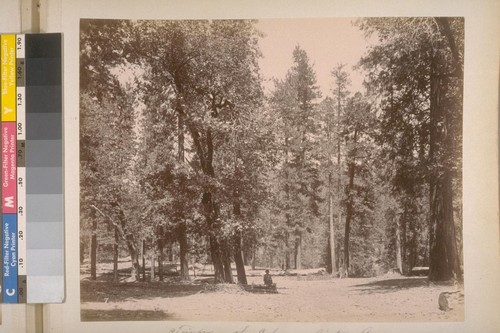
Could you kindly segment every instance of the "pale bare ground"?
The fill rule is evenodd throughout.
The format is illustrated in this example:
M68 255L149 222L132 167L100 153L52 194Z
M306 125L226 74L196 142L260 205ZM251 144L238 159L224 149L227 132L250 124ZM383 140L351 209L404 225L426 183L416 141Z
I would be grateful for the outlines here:
M464 304L461 298L451 303L453 309L449 311L441 311L438 306L438 297L441 292L458 291L463 293L463 288L457 285L439 284L429 284L425 277L404 277L397 274L390 274L382 277L370 278L349 278L345 279L331 278L327 275L287 276L274 276L273 280L277 283L278 294L256 294L245 291L235 285L184 284L164 282L142 282L114 284L106 281L96 282L82 281L82 321L141 320L231 321L296 322L411 322L464 321ZM262 284L261 271L249 278L249 284Z

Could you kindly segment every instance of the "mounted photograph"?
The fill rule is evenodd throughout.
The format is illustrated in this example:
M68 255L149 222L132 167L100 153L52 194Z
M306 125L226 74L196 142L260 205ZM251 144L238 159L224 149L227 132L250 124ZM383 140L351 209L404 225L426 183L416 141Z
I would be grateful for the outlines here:
M465 319L464 294L462 176L464 44L464 17L370 17L350 18L187 20L80 19L80 316L83 321L391 322L459 322Z

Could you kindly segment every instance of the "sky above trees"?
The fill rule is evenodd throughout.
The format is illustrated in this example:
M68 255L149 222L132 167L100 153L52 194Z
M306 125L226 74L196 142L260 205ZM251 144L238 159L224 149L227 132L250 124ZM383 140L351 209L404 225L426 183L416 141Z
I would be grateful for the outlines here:
M293 62L292 53L297 44L307 52L317 76L317 82L322 93L322 97L331 96L331 90L333 83L331 72L338 63L347 63L346 70L350 71L365 52L368 44L359 28L351 24L356 18L315 19L301 19L259 20L256 27L266 35L258 42L263 55L259 62L264 80L263 85L267 94L273 87L272 78L283 79ZM354 70L351 74L351 91L363 91L363 77L360 72ZM371 45L374 40L369 40Z

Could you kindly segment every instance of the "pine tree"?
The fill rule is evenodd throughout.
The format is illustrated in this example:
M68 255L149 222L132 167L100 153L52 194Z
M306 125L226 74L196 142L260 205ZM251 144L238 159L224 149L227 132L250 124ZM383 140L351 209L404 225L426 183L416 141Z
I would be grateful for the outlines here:
M285 267L290 268L290 249L294 250L294 267L300 269L302 264L303 238L304 231L310 230L311 226L316 223L319 215L320 189L319 164L317 147L318 139L318 119L319 115L316 108L317 100L321 95L317 86L315 74L306 52L298 46L293 51L293 65L288 72L284 81L276 81L275 90L271 99L271 106L280 117L282 128L282 158L281 170L279 175L286 226L284 237L285 257Z

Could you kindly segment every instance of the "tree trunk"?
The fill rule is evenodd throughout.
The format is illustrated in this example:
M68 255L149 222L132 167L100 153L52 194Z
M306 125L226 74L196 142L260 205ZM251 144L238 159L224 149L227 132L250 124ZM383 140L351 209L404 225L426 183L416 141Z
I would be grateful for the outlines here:
M238 283L246 285L247 281L242 252L242 240L241 231L238 231L234 237L233 242L234 254L233 254L235 262L237 273ZM233 201L233 213L236 218L241 218L241 209L240 202L238 196L238 192L235 190Z
M146 282L146 271L145 254L145 242L143 238L142 243L141 251L142 263L142 281L145 282Z
M135 280L139 280L139 260L133 234L125 232L126 228L125 218L122 210L119 211L118 218L120 223L117 223L108 216L97 207L92 204L92 208L111 223L114 227L117 232L119 237L125 241L131 257L132 265L131 277L135 279ZM115 206L119 208L119 204L115 203Z
M180 279L186 281L190 280L189 271L189 247L186 229L186 224L183 220L179 225L177 230L178 232L179 249L180 255Z
M329 246L330 262L331 268L330 272L334 277L337 273L337 270L335 262L335 241L334 218L334 214L333 205L334 201L332 187L332 175L330 171L329 178L329 199L328 203L329 223Z
M203 194L202 201L205 212L205 216L209 230L209 237L210 249L211 257L214 268L214 277L216 283L227 282L225 279L227 276L224 269L224 260L225 262L224 252L226 250L218 239L217 236L219 233L218 227L214 225L218 219L219 211L217 206L212 200L212 192L207 191Z
M158 250L159 253L158 258L158 264L159 268L158 269L158 273L159 281L163 281L163 272L164 252L164 243L163 234L161 234L160 237L157 242Z
M349 241L350 237L351 221L353 213L353 207L352 200L348 199L346 215L345 229L344 242L344 271L347 277L349 273L350 258L349 253Z
M155 277L155 258L154 251L151 251L150 260L150 280L151 282L154 281Z
M328 237L327 241L326 252L326 259L325 263L326 267L326 270L328 274L332 274L332 270L331 253L331 249L330 240Z
M248 244L244 245L242 245L242 250L243 262L245 266L249 265L248 260L249 255L248 250Z
M125 241L130 254L132 263L131 278L133 278L137 282L140 278L139 274L140 272L139 258L137 248L135 244L134 239L132 234L129 234L125 235L123 228L124 221L123 220L121 221L122 225L122 228L116 227L119 232L121 238L126 240ZM123 216L120 216L120 218L123 219Z
M180 279L186 281L190 280L189 271L189 245L188 241L187 232L186 221L178 221L179 224L177 230L179 246L180 260ZM182 107L179 103L177 115L178 117L178 154L177 158L179 163L184 163L184 114L182 111Z
M452 175L448 161L451 157L448 152L452 147L451 123L446 114L447 110L443 110L441 99L443 92L443 85L440 77L437 73L437 65L434 60L431 65L430 86L430 150L429 154L431 163L430 182L430 256L429 281L442 281L461 277L461 273L456 241L455 228L453 214L453 204Z
M338 82L337 87L337 122L336 126L337 142L337 168L338 172L337 177L337 185L338 205L337 214L338 226L342 226L342 176L341 153L341 98L341 84L342 83ZM344 262L341 264L344 268L344 273L346 267ZM343 237L346 238L346 233ZM347 220L346 225L347 227ZM345 249L345 243L344 246Z
M405 211L403 216L403 220L401 224L401 245L402 265L402 269L401 273L404 275L408 275L409 274L408 267L408 262L407 229L408 222L411 218L411 213L412 215L411 209L408 205L408 201L405 204Z
M430 250L430 264L429 279L432 281L445 281L454 278L461 278L461 273L456 242L455 228L453 216L452 193L451 177L449 170L442 178L435 181L431 184L431 226L432 228Z
M114 235L113 254L113 272L114 272L113 276L113 280L115 283L119 281L118 274L118 265L119 249L118 245L119 241L119 237L117 228L115 226L114 231Z
M140 275L139 255L138 255L136 246L131 242L127 240L126 244L130 254L131 258L132 265L131 276L135 281L139 281L140 278L139 273Z
M177 133L178 145L178 149L177 160L181 163L185 162L184 161L184 113L182 109L182 106L180 104L176 107L178 108L177 112L178 124ZM182 103L179 100L178 103Z
M234 283L233 275L232 273L231 260L228 243L224 242L223 245L223 260L224 278L224 282L227 283Z
M285 252L284 265L284 269L285 271L291 268L290 261L289 241L289 232L287 231L285 231L285 244L284 248Z
M236 236L234 240L234 257L237 273L238 283L246 285L247 284L247 280L246 275L241 247L241 236Z
M210 251L211 255L212 263L214 267L214 275L215 283L220 283L224 282L224 270L223 263L221 257L219 244L215 237L216 236L210 235L209 237L210 247Z
M81 238L80 241L80 250L79 257L81 266L84 262L85 258L85 243Z
M222 247L217 237L220 233L220 226L215 225L220 215L219 209L217 203L214 201L212 193L213 189L207 186L204 191L202 198L202 204L204 208L204 213L208 230L211 256L214 267L215 279L216 282L230 282L223 279L228 276L224 272L224 255L227 250ZM211 129L206 129L206 149L203 148L200 139L200 134L193 124L187 123L187 124L193 140L200 162L203 174L211 178L215 178L215 172L213 166L213 159L214 149Z
M168 244L167 250L168 262L171 263L175 261L174 255L174 251L173 249L174 245L173 241L169 241Z
M97 220L98 219L94 218L92 224L91 246L90 253L90 258L91 278L92 280L96 280L96 273L97 253Z
M334 213L333 173L333 167L334 151L329 149L334 147L335 144L333 138L334 124L332 118L328 117L326 134L329 147L328 148L328 209L328 214L329 236L327 244L327 252L328 250L327 259L327 272L335 276L337 273L337 268L335 262L336 258L335 247L335 236ZM338 158L340 158L340 150L338 152ZM332 110L332 116L334 116L334 110ZM336 148L339 150L339 146ZM339 163L339 159L337 162Z
M462 64L459 57L459 50L455 41L451 27L449 22L449 18L445 17L436 17L435 19L439 26L440 31L443 36L447 39L452 56L452 60L454 68L454 73L458 78L462 78L463 76Z
M251 264L252 270L255 270L256 268L256 250L255 241L252 245L252 257Z
M396 259L397 267L399 270L400 274L403 274L403 262L402 249L401 228L401 221L399 218L395 218L397 219L396 234Z
M302 262L302 235L299 231L297 238L296 239L295 250L296 248L295 255L295 269L302 269L301 260Z
M289 174L289 157L288 159L289 151L289 139L286 135L285 140L285 165L284 163L285 171L285 193L286 197L285 210L286 226L284 244L284 249L285 255L283 268L285 271L291 268L290 261L290 249L289 232L288 227L289 229L292 223L290 213L290 203L291 199L290 197Z
M354 213L354 202L353 198L354 194L353 192L354 186L355 168L356 148L353 148L353 151L351 155L351 160L349 163L349 171L348 169L349 176L349 180L347 197L346 218L345 228L344 249L344 270L347 277L349 274L350 259L349 246L350 235L351 223ZM355 145L357 142L357 130L355 130L353 141Z
M417 265L418 253L418 235L415 224L415 220L412 220L412 223L410 224L411 238L409 241L408 252L408 263L407 268L408 272L411 272L413 268Z

